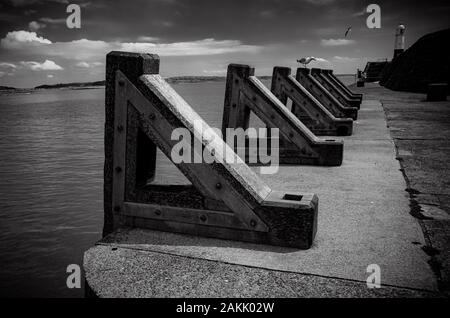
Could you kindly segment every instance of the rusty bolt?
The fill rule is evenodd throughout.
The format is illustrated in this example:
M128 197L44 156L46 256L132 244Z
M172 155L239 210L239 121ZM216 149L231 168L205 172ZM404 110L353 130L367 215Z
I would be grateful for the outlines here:
M200 218L200 219L202 222L206 222L207 218L205 215L201 215Z
M217 189L221 189L222 187L221 183L219 182L218 183L217 182L215 186Z
M256 227L257 223L256 221L252 219L250 222L250 226L252 227Z
M116 172L118 173L122 172L122 168L119 166L118 165L115 169Z

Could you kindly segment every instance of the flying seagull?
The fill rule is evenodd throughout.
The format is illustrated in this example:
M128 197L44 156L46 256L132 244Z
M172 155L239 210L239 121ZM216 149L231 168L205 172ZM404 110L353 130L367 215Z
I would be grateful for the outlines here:
M312 61L316 61L316 58L314 57L304 57L296 61L299 63L303 64L306 69L306 65L310 63Z
M349 27L348 27L345 33L345 36L343 37L347 37L348 34L352 28L352 26L351 26Z

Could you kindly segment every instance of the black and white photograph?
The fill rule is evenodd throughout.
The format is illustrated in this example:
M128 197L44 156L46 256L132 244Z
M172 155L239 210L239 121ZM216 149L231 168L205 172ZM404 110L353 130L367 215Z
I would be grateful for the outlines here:
M320 298L317 302L333 299L447 299L450 295L450 2L442 0L417 1L305 0L3 0L0 4L0 298L82 298L145 298L168 314L278 313L289 308L299 311L301 301Z

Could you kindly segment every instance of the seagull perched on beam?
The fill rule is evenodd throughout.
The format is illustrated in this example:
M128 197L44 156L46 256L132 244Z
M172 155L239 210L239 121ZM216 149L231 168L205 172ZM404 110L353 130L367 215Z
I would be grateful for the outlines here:
M297 61L298 63L303 64L306 69L306 65L310 63L311 61L315 61L317 60L316 58L311 56L312 57L306 57L305 59L305 57L298 60Z

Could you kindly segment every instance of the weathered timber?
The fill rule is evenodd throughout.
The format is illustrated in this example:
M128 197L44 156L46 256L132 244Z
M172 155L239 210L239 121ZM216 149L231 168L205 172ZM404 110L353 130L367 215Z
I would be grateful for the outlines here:
M360 108L361 100L358 98L349 97L342 89L335 84L331 82L329 78L328 78L323 74L321 69L313 68L311 70L311 75L327 90L346 107L355 107Z
M349 97L355 98L360 100L361 102L363 98L363 94L353 93L355 92L351 91L349 87L342 82L339 78L334 75L333 70L329 69L322 69L322 73L334 83L340 87L341 89L347 93Z
M159 57L155 55L118 52L110 52L107 57L105 152L105 220L104 236L122 227L139 227L165 231L306 249L311 246L317 229L317 214L318 198L314 194L277 191L270 189L221 138L202 119L188 104L159 74ZM156 149L160 149L190 181L192 185L163 185L154 183L156 155ZM196 163L172 160L172 151L179 140L171 140L174 129L184 129L191 138L191 150L209 154L215 161L203 161Z
M246 130L249 126L250 111L257 115L268 128L278 128L280 133L280 154L279 163L284 164L300 164L334 166L341 165L343 156L343 142L332 139L324 140L317 137L254 75L254 68L247 65L230 64L228 68L224 107L222 127L223 136L227 136L227 128L241 128Z
M296 80L305 88L324 106L337 118L351 118L356 121L358 113L358 108L354 107L349 107L344 105L317 81L310 73L310 69L306 68L298 68L296 74Z
M288 99L292 100L292 105L291 112L301 120L315 135L342 136L348 136L352 134L353 126L353 121L349 118L337 118L317 99L291 75L291 69L287 67L274 67L271 88L272 93L284 104L288 105Z

